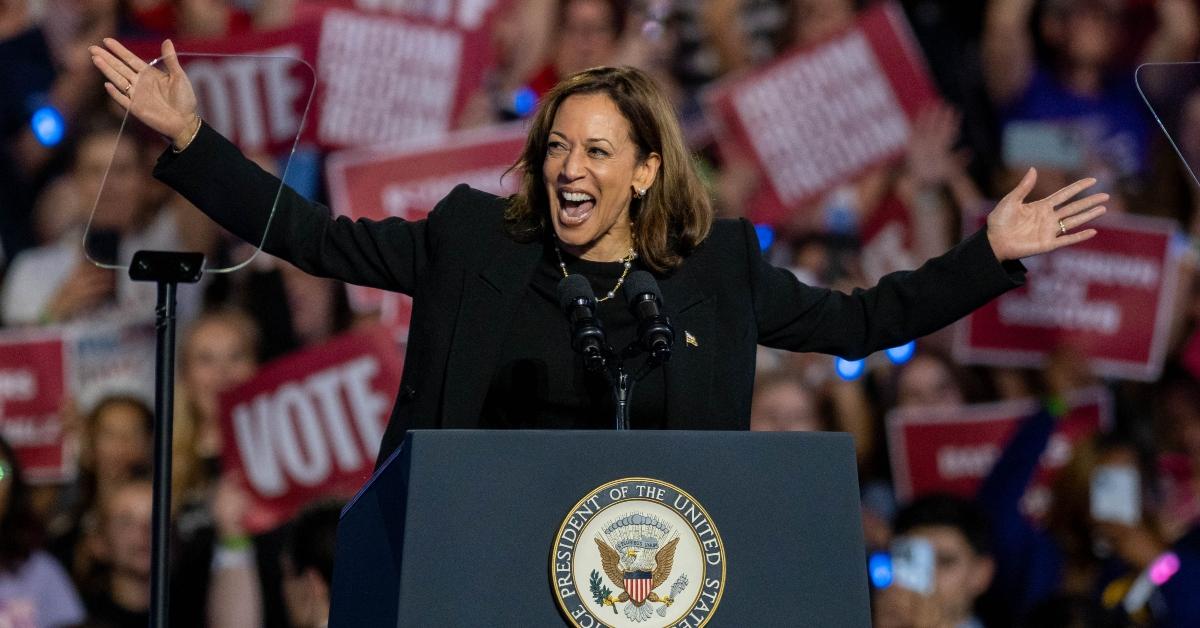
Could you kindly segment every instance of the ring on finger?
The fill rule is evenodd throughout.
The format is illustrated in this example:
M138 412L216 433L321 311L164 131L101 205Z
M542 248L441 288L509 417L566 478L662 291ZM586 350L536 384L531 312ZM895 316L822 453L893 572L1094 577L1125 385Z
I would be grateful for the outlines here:
M133 86L133 82L130 82L120 91L127 96L129 95L131 90Z
M1065 235L1067 231L1067 227L1062 219L1058 220L1059 231L1059 235Z

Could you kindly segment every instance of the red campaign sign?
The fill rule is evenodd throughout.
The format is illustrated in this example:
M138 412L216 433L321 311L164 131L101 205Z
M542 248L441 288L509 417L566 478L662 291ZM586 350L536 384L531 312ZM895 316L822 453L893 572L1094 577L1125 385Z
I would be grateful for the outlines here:
M7 333L0 337L0 433L13 448L27 478L37 484L69 480L73 472L74 459L61 414L61 407L65 397L67 380L64 341L59 332L44 333Z
M1086 242L1023 261L1029 271L1026 285L1007 293L985 305L957 325L953 355L962 363L1028 367L1041 366L1048 352L1060 346L1070 346L1088 358L1093 372L1101 376L1149 381L1159 378L1165 356L1175 292L1178 260L1171 252L1171 241L1178 228L1172 220L1128 214L1108 215L1097 221L1098 234Z
M315 103L310 109L310 101L315 89L315 67L323 13L315 13L286 29L215 39L174 39L179 62L187 74L197 95L199 111L206 121L246 152L286 152L291 150L298 134L304 142L316 142L314 114L318 109ZM160 41L141 40L126 43L131 51L145 59L156 59L161 54Z
M314 499L329 496L351 496L370 476L400 377L402 358L395 344L383 329L345 334L323 345L291 354L266 365L255 378L221 396L221 418L225 440L223 467L238 478L251 495L252 504L245 523L252 534L276 528Z
M806 202L903 153L909 139L911 122L921 110L938 99L930 74L901 8L891 1L863 11L854 27L815 46L795 51L748 75L719 83L704 96L706 115L722 143L752 160L766 184L749 205L753 221L779 225L788 222L790 213Z
M913 223L910 209L894 195L889 195L878 207L863 224L861 232L862 236L861 263L864 276L870 284L877 283L883 276L892 272L917 268L924 261L917 257L914 251L914 240Z
M180 61L195 86L202 114L211 124L246 151L265 150L277 152L290 150L315 84L315 93L300 139L328 149L381 144L436 137L450 130L471 94L479 88L492 54L488 32L483 26L466 30L458 24L485 25L491 14L477 2L462 0L453 20L437 23L425 17L392 16L340 8L306 11L293 25L281 30L216 39L181 39L175 42ZM160 52L158 41L131 42L130 49L144 58L156 58Z
M338 213L357 219L381 220L390 216L412 221L421 219L458 184L465 183L477 189L501 195L514 193L521 176L517 171L504 176L505 171L517 160L527 135L520 124L480 130L458 132L436 143L395 149L347 150L334 153L327 159L326 171L332 206ZM383 323L393 330L399 339L406 339L412 299L402 294L357 286L348 286L350 298L355 310L378 312Z
M946 492L967 497L973 496L1021 422L1038 411L1041 406L1036 400L1016 400L951 408L894 410L886 417L888 445L897 497L902 501L933 492ZM1044 512L1048 497L1047 489L1055 471L1067 462L1075 444L1112 424L1112 402L1106 390L1095 388L1073 393L1067 400L1067 413L1060 419L1041 460L1040 466L1025 499L1026 511L1036 515Z
M418 2L411 0L323 0L327 4L353 8L361 11L399 16L441 25L451 25L464 31L488 31L495 16L510 5L511 0L442 0Z

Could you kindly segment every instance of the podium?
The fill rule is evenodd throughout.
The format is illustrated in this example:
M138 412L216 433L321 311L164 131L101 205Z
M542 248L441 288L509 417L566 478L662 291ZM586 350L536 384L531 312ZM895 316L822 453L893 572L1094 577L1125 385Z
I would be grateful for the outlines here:
M344 510L338 528L330 623L333 628L376 626L603 626L870 626L870 612L854 450L847 434L659 431L539 431L414 430Z

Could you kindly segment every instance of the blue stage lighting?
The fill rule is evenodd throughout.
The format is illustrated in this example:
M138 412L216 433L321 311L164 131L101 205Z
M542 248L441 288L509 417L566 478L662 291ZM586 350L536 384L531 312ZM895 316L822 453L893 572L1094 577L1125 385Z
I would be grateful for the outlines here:
M887 552L875 552L870 555L868 565L870 578L873 586L878 589L883 589L888 587L892 584L893 578L893 571L890 556Z
M65 123L61 114L53 106L43 106L35 111L31 118L31 127L36 138L43 146L52 147L60 143L65 135Z
M535 108L537 101L537 96L535 92L527 86L522 86L513 92L513 110L519 117L524 117L530 114Z
M889 359L893 364L900 365L905 363L911 359L915 354L916 348L916 341L911 341L903 345L887 349L886 354Z
M865 369L865 360L847 360L840 357L835 357L835 369L838 375L844 380L849 381L853 381L859 378L863 373Z
M770 225L764 224L759 224L754 227L759 241L761 250L766 251L773 243L775 236L775 231Z

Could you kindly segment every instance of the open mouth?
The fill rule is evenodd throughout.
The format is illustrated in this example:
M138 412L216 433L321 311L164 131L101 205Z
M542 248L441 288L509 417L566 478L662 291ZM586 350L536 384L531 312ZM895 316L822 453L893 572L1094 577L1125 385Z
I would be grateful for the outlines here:
M560 221L563 225L572 226L579 225L586 221L595 206L595 199L591 195L580 192L569 192L560 190L558 194L560 209Z

